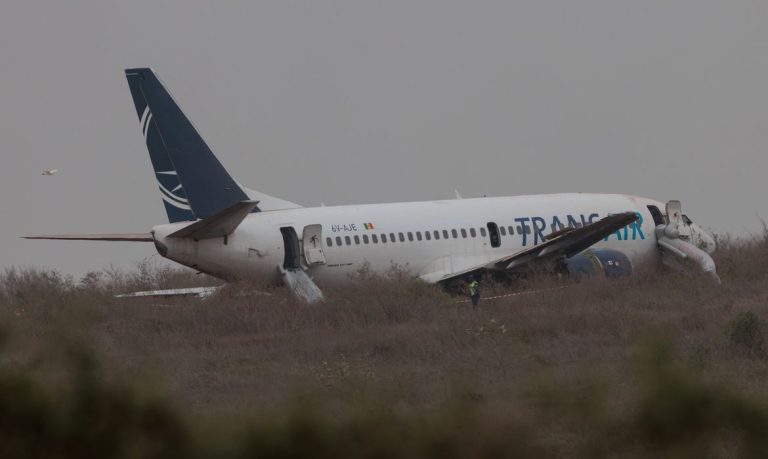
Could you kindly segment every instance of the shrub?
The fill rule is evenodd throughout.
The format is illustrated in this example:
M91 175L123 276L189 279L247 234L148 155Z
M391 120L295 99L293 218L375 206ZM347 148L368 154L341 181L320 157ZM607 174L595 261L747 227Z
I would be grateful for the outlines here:
M728 340L731 346L748 351L751 353L762 353L763 349L763 338L759 319L755 313L751 311L741 311L734 316L729 322L727 328L727 334Z

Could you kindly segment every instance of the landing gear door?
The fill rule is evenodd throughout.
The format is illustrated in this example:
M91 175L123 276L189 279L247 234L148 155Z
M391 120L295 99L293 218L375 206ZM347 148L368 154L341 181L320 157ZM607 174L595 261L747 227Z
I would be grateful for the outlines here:
M322 226L319 224L313 224L304 227L302 240L303 246L303 252L305 260L308 266L318 265L326 263L322 242Z

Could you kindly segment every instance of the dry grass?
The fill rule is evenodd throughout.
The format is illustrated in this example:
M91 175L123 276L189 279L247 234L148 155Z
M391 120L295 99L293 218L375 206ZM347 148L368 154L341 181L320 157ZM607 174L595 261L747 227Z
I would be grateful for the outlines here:
M768 360L762 347L761 324L768 319L768 237L747 241L721 240L717 260L723 286L716 286L703 279L670 273L646 273L624 280L584 282L541 293L482 302L478 311L434 287L401 278L396 270L388 279L363 274L350 287L326 290L327 303L309 306L298 303L280 286L258 285L270 295L246 294L249 286L236 285L207 300L115 299L112 294L131 290L194 285L212 282L187 273L142 266L134 273L115 272L93 273L76 282L49 271L9 270L0 279L0 320L11 338L4 353L3 364L32 373L42 385L55 384L70 377L58 350L77 342L101 362L100 380L146 390L156 386L183 412L210 424L213 420L249 420L270 427L253 434L249 449L265 443L277 413L319 412L340 430L327 432L332 437L350 429L344 420L375 423L375 429L411 445L402 425L418 426L419 435L439 441L442 428L458 441L444 447L460 456L474 455L477 447L509 453L511 446L531 454L574 455L637 454L654 450L734 456L754 453L747 427L739 424L742 415L762 421ZM658 430L669 413L658 407L674 406L689 395L695 399L678 412L673 427L711 415L714 419L692 431ZM742 326L759 335L746 345L732 334ZM380 451L387 451L388 442L360 435ZM682 390L682 394L659 405L668 390ZM753 314L748 325L734 324L741 313ZM451 417L455 411L467 418L458 424ZM664 435L685 440L683 449ZM717 406L716 415L695 411ZM485 295L502 287L485 285ZM554 287L545 283L526 288ZM360 413L376 413L370 419Z

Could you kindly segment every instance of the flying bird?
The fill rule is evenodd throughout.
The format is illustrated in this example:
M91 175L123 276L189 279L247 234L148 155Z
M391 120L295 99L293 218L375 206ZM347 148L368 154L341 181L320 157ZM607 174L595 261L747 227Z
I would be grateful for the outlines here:
M41 175L46 176L51 176L56 174L57 172L58 174L58 169L46 169L41 172Z

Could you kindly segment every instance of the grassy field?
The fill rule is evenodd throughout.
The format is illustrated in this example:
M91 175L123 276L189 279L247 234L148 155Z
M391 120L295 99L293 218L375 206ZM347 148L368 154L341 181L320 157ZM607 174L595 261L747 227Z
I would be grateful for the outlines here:
M348 457L646 457L768 457L768 345L763 339L768 312L768 239L765 235L746 241L721 240L716 259L723 284L669 272L643 273L623 280L519 285L517 290L552 289L482 302L478 311L437 288L404 278L396 271L384 279L363 274L348 288L326 291L327 302L310 306L297 303L282 286L235 285L206 300L115 299L115 292L196 285L212 281L184 272L139 266L135 272L99 271L76 281L47 271L12 269L0 276L0 327L4 335L0 375L0 455L79 457L89 456ZM484 285L484 296L508 291L501 285Z

